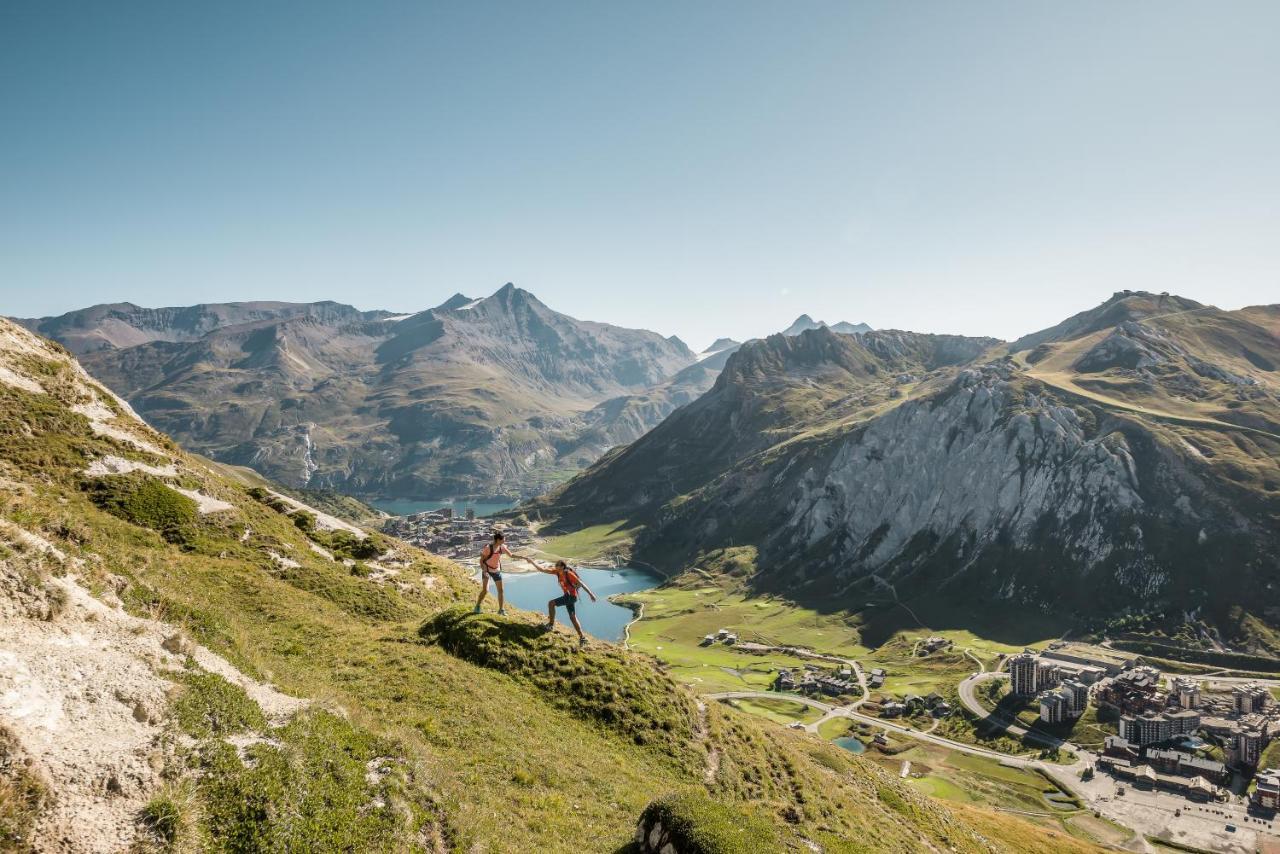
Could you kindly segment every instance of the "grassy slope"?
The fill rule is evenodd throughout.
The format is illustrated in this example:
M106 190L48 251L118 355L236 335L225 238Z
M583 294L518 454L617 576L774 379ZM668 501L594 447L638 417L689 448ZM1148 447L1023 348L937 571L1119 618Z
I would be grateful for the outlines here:
M127 606L181 625L247 672L341 714L310 713L277 734L304 769L331 767L324 753L338 745L350 759L384 746L406 770L403 805L416 835L403 836L404 825L370 824L340 844L365 850L441 844L467 850L598 851L625 845L645 804L667 792L702 788L706 753L713 748L720 764L709 789L721 801L754 801L789 840L802 833L834 850L918 851L922 843L964 851L990 850L993 838L1006 850L1065 850L1002 818L979 812L962 821L870 764L809 739L763 729L749 718L710 705L705 725L688 717L693 700L642 656L606 646L572 657L566 637L532 635L532 617L468 619L452 608L471 593L461 572L448 563L401 546L400 587L363 578L314 552L303 533L285 516L249 498L245 489L168 446L183 466L182 484L231 503L234 510L202 517L176 543L97 507L81 487L80 469L93 457L106 453L161 462L116 441L94 436L84 418L67 412L66 404L0 384L1 476L20 487L4 492L3 516L89 562L86 583L104 588L112 575L122 578ZM204 813L219 820L247 798L277 798L277 809L292 795L259 788L240 762L214 743L202 761ZM323 797L326 775L281 772L269 780L301 780L313 810L306 827L311 845L339 845L339 836L324 836L325 821L342 814ZM609 692L625 681L651 694L646 712L609 717ZM362 794L356 774L339 793L345 801ZM266 826L283 820L268 809L248 817ZM441 619L453 620L453 642L442 641ZM298 567L282 567L268 552L287 555Z

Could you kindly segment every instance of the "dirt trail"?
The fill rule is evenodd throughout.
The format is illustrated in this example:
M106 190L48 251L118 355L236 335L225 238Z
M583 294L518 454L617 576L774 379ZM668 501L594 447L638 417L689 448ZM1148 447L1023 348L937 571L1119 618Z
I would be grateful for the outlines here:
M71 575L58 578L45 575L51 558L70 568L77 564L42 538L8 523L0 526L0 538L25 544L29 551L9 559L0 575L0 722L54 796L35 827L36 852L120 852L138 840L137 813L162 785L160 774L167 760L166 714L177 687L164 673L181 669L189 653L201 667L243 687L269 717L278 720L300 709L307 701L289 697L242 674L221 657L184 639L172 625L133 616L96 598ZM37 586L24 573L23 560L44 578Z
M719 772L721 759L719 750L709 746L704 769L704 782L709 786L714 784ZM704 700L698 699L697 704L699 718L695 733L695 739L699 742L706 742L709 736L708 715L708 707Z

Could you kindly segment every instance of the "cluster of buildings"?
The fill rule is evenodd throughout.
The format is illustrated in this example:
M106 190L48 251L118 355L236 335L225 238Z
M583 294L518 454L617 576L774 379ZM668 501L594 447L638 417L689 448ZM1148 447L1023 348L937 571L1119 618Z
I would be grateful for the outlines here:
M1098 758L1098 764L1119 779L1125 780L1140 788L1159 788L1181 794L1196 800L1207 801L1227 800L1228 794L1224 787L1213 782L1213 778L1197 771L1189 762L1198 761L1193 757L1189 760L1180 758L1172 761L1172 765L1166 760L1160 760L1160 764L1141 762L1109 755ZM1210 765L1216 764L1209 760L1198 760ZM1223 780L1229 779L1229 772Z
M1119 736L1130 744L1143 747L1202 732L1222 744L1231 764L1255 769L1271 737L1279 727L1270 692L1264 687L1254 684L1234 685L1229 693L1204 695L1197 681L1183 677L1175 678L1169 691L1160 690L1160 673L1149 667L1135 667L1097 686L1096 696L1099 704L1119 710Z
M699 646L710 646L717 642L721 642L730 645L738 644L738 635L725 628L720 628L717 633L705 635Z
M881 716L889 718L915 713L927 712L938 718L944 717L952 713L952 706L939 694L935 692L925 695L907 694L902 701L889 701L881 705Z
M451 507L392 518L384 523L383 531L439 555L467 563L477 560L483 547L491 541L496 528L491 522L476 518L474 508L468 508L463 516L454 513ZM504 533L506 545L512 550L533 544L534 538L532 530L523 525L503 525L500 529Z
M843 667L833 671L823 671L812 665L805 665L802 671L780 670L774 679L774 689L778 691L795 691L806 694L818 693L833 697L837 696L859 694L860 690L854 672L849 668Z
M1107 737L1099 764L1125 780L1181 791L1191 797L1225 798L1222 787L1231 781L1233 767L1249 775L1260 765L1265 748L1280 726L1280 715L1267 688L1255 683L1235 684L1227 691L1205 694L1199 681L1186 677L1172 677L1165 691L1161 674L1152 667L1134 666L1097 684L1094 695L1100 706L1119 711L1119 735ZM1280 810L1280 769L1266 769L1257 773L1253 804L1264 809ZM1221 746L1222 760L1198 754L1194 747L1203 745L1198 736Z
M1038 697L1040 719L1047 724L1059 724L1079 718L1087 709L1090 693L1090 683L1096 680L1102 671L1095 665L1058 660L1028 652L1010 656L1007 662L1013 695L1026 698Z

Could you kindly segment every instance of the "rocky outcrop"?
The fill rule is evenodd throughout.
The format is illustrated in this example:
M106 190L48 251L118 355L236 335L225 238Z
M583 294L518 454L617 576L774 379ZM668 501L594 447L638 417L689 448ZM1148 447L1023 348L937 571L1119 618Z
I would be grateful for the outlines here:
M1264 368L1280 354L1275 336L1252 315L1149 294L1120 294L1102 306L1024 340L1029 351L987 340L886 331L843 337L821 329L749 343L731 357L712 390L626 449L615 451L544 504L555 523L573 527L623 520L637 528L636 557L674 573L720 548L754 545L759 555L754 585L834 606L935 594L1009 599L1091 620L1132 607L1158 611L1206 605L1218 616L1280 596L1280 431L1274 429L1279 394Z
M1167 336L1136 321L1125 321L1115 328L1113 332L1092 348L1074 364L1075 369L1085 373L1101 372L1112 368L1143 369L1166 363L1179 349Z
M1014 384L1008 366L994 365L963 371L949 391L933 400L905 404L843 442L825 470L810 469L790 500L788 526L798 544L807 548L836 535L838 555L861 571L874 571L900 556L923 531L940 541L959 535L969 538L976 551L999 536L1026 549L1048 518L1058 527L1070 523L1077 532L1070 546L1074 557L1086 571L1107 556L1111 547L1105 533L1113 516L1134 511L1142 503L1136 466L1123 434L1092 435L1080 412Z

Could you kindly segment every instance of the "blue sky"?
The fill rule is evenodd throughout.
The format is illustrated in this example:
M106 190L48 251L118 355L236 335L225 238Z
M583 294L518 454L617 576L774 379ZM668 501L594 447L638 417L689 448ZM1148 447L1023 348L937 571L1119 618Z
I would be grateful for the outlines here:
M310 2L116 3L10 0L0 10L0 313L31 317L110 300L155 305L250 299L334 300L404 312L429 307L457 291L481 296L512 280L567 314L678 334L697 347L720 335L748 337L779 329L800 313L890 327L1011 337L1051 324L1124 288L1167 290L1227 307L1280 300L1280 2L544 3Z

